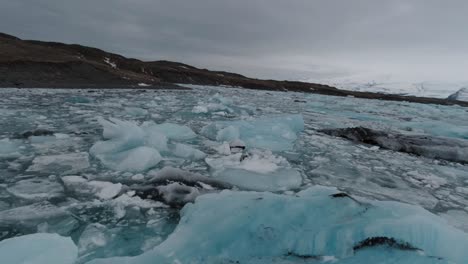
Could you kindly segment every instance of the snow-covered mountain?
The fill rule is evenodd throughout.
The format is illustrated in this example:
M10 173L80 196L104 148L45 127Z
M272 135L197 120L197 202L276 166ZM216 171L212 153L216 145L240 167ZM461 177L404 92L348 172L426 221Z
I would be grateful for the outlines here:
M449 96L448 97L449 100L467 101L468 101L468 88L461 88L461 89L454 93Z
M333 86L340 89L356 91L371 92L379 92L389 94L411 95L425 97L442 98L446 98L456 91L460 90L461 87L468 87L468 81L426 81L404 80L398 78L391 75L374 74L362 74L343 77L332 78L317 80L308 80Z

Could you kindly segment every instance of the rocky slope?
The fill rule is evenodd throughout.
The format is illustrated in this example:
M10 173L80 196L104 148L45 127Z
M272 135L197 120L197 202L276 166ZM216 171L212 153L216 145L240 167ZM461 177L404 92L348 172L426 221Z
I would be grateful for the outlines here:
M456 92L452 94L446 99L451 100L463 101L468 102L468 88L462 88Z
M339 96L352 96L362 98L429 103L449 105L456 104L468 107L468 102L464 102L442 99L395 95L377 93L340 90L331 86L312 83L253 79L239 74L201 69L181 63L166 61L153 61L147 62L122 56L94 48L73 44L27 40L23 40L7 34L0 33L0 87L37 88L45 87L50 88L128 88L145 86L147 88L177 88L176 83L206 85L221 85L242 87L252 89L291 91L297 91Z

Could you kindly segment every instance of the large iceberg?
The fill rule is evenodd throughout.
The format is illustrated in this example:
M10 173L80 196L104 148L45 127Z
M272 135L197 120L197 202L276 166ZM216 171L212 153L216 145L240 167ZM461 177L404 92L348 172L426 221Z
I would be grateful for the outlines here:
M292 149L294 142L297 138L297 133L303 131L304 127L304 121L302 115L298 114L291 115L272 117L266 117L248 120L228 121L223 121L215 122L207 126L202 129L202 134L213 140L222 141L228 141L228 142L239 139L245 142L248 148L256 148L269 149L273 151L283 151Z
M0 258L2 263L9 264L74 264L77 258L78 250L71 238L62 237L56 234L44 234L38 233L36 234L16 237L0 241Z
M468 235L450 226L442 219L419 207L395 202L368 201L361 198L354 198L333 188L316 186L293 195L281 195L269 193L224 191L218 194L209 194L198 197L195 203L186 205L181 212L181 219L175 231L162 243L153 250L134 258L115 258L89 262L96 264L118 263L133 264L168 263L255 263L259 259L278 259L292 257L315 260L329 255L345 263L360 263L355 261L367 258L380 260L384 263L416 263L431 263L431 258L437 258L448 262L432 262L433 263L468 263ZM380 254L392 259L381 258ZM392 248L395 254L388 253Z

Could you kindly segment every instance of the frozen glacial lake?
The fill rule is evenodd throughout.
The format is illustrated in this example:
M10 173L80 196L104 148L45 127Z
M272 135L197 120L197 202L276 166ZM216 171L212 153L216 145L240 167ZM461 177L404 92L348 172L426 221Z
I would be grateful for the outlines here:
M304 94L212 87L190 86L194 90L94 90L0 89L0 258L4 257L12 263L20 263L15 250L38 263L352 263L388 263L468 263L468 220L468 164L452 160L468 160L468 108ZM361 127L407 136L421 136L459 144L433 148L424 155L415 155L327 135L321 130ZM44 243L61 246L61 258L54 257L57 253L43 248ZM433 159L431 155L438 152L443 158ZM46 252L36 259L37 252Z

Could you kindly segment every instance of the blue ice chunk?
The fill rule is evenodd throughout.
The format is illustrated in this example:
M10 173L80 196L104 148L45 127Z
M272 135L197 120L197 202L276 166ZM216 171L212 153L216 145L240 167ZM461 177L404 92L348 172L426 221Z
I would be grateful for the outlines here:
M171 150L172 154L178 157L184 158L185 159L200 160L205 158L206 154L203 152L191 146L185 144L177 143L176 143Z
M197 136L189 127L170 123L156 124L151 122L147 122L140 126L132 122L119 120L114 118L107 120L98 117L98 121L103 127L103 138L107 140L97 142L90 148L90 153L99 159L103 165L114 170L138 172L146 170L155 166L162 160L160 153L171 156L175 156L188 159L202 159L206 156L204 153L190 146L178 143L170 143L171 149L169 146L169 140L188 140Z
M19 141L16 141L7 138L0 140L0 159L4 158L7 159L12 158L16 158L21 156L20 152L20 148L19 148L21 145Z
M130 115L138 117L139 116L144 116L148 114L148 110L136 107L125 107L125 111Z
M77 248L71 239L69 238L62 237L56 234L46 234L38 233L35 234L16 237L0 241L0 255L1 263L10 264L74 264L77 258L78 252Z
M162 152L167 151L168 149L168 137L161 133L156 130L152 130L147 128L144 128L146 134L145 141L145 145L156 148L158 150Z
M92 102L90 98L85 97L81 96L75 96L67 98L66 97L65 101L70 103L79 104L87 104Z
M283 151L292 149L294 141L297 139L297 133L303 131L304 127L304 121L302 115L298 114L291 115L272 117L266 117L249 120L225 121L215 122L207 126L202 129L202 134L211 139L219 141L231 141L235 139L240 139L246 143L247 147L252 148L256 148L269 149L273 151Z
M170 123L165 123L161 124L153 125L147 128L148 129L156 131L166 136L167 138L175 140L187 140L195 138L196 136L192 129L186 126Z
M104 166L111 168L115 170L136 172L146 170L158 164L162 159L157 149L152 148L145 146L146 140L146 135L143 129L134 123L111 118L109 121L102 119L98 119L98 121L103 127L103 137L108 140L96 142L90 149L90 153L99 159ZM150 136L150 143L155 144L154 139Z
M144 146L140 146L129 150L115 153L111 153L100 155L96 155L97 159L98 157L104 166L120 171L125 171L138 172L145 171L157 165L162 159L161 155L156 149Z
M298 188L302 183L302 177L300 173L291 167L285 158L275 155L269 151L251 150L245 153L237 153L232 155L215 158L206 158L205 161L213 170L212 177L240 188L244 190L269 191L281 191Z
M100 155L110 153L115 153L128 150L136 147L144 145L145 135L144 131L138 126L132 122L119 120L114 118L107 120L100 118L99 117L98 121L103 127L103 138L109 140L96 142L91 148L90 151L93 155Z
M239 127L232 126L228 126L218 131L216 135L216 140L219 141L226 141L230 142L237 139L240 139L240 134Z
M222 193L199 196L194 204L187 204L181 212L181 219L175 231L162 243L152 250L136 257L95 260L88 264L104 264L199 263L253 263L259 259L279 259L289 256L308 256L313 257L332 256L344 264L359 263L468 263L468 235L449 225L442 219L419 207L396 202L368 201L341 194L334 188L315 186L293 196L268 193L223 191ZM400 242L403 247L371 245L361 248L355 247L363 241L377 237L384 237ZM434 258L443 260L438 262ZM365 259L376 260L370 262Z

